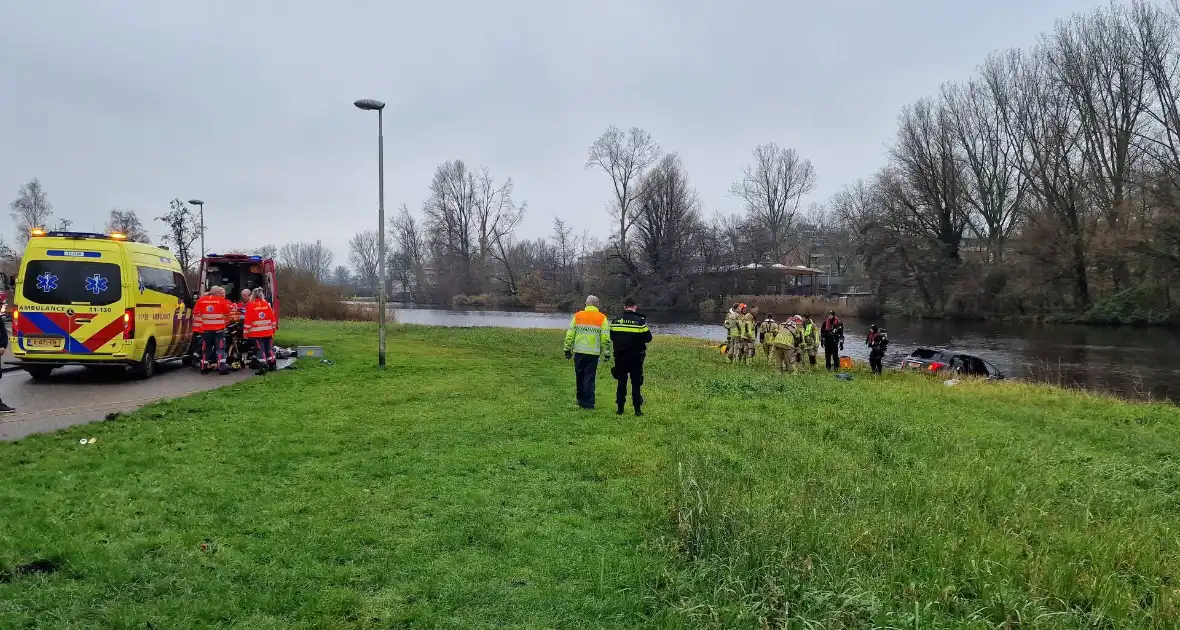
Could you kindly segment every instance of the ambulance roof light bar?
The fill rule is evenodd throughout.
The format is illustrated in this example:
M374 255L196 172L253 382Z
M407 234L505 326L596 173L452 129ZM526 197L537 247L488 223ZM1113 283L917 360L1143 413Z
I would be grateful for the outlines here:
M107 234L83 232L54 231L46 232L43 229L39 235L35 229L31 235L38 236L56 237L78 239L96 239L111 240L112 236Z

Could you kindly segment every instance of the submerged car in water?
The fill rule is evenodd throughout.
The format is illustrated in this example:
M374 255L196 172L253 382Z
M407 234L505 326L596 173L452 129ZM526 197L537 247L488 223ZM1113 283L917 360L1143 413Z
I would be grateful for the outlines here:
M995 380L1005 379L1005 375L992 363L975 355L951 351L919 347L901 361L900 370L919 370L939 374L952 373L958 375L985 378Z

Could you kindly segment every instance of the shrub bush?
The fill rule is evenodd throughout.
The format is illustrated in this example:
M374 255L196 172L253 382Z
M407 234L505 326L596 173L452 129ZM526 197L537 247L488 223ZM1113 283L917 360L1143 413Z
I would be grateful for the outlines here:
M375 321L379 318L376 304L363 304L349 303L341 288L320 283L311 273L289 268L278 268L277 273L280 318L294 317L323 320ZM392 313L387 313L387 318L392 319Z

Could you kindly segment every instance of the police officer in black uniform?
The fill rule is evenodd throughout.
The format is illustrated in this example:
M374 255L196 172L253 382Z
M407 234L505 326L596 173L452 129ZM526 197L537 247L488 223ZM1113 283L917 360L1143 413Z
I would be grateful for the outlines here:
M618 381L616 394L617 414L623 415L626 401L628 378L632 386L632 400L636 416L642 416L642 406L643 400L641 389L644 379L643 370L647 344L652 341L652 336L646 322L645 316L637 312L637 305L633 299L627 298L624 303L624 313L610 322L610 335L615 355L615 363L611 370L612 376Z

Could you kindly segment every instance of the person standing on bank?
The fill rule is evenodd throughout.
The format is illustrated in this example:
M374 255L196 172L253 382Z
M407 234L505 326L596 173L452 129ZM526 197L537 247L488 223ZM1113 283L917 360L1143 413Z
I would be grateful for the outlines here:
M598 297L591 295L586 298L586 307L574 315L564 341L564 355L566 359L573 359L575 371L577 398L578 404L584 409L593 409L595 405L596 372L600 357L609 362L612 349L610 334L610 323L606 316L598 308L600 302Z
M638 312L634 299L628 298L624 302L624 313L610 322L610 339L615 355L615 365L611 368L612 376L617 380L616 401L618 415L623 415L626 401L628 378L632 386L632 401L636 416L643 416L641 408L643 401L641 390L644 381L643 366L646 354L646 345L652 341L652 335L646 323L646 317Z

